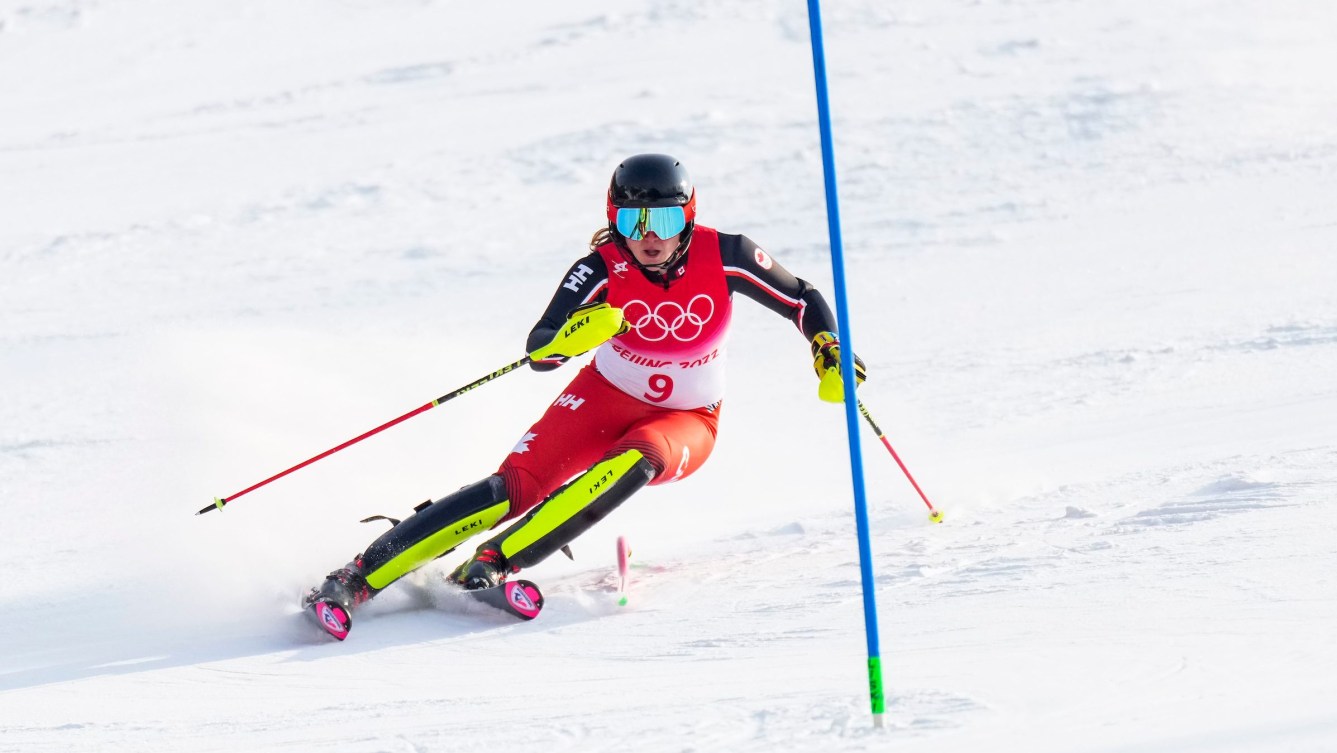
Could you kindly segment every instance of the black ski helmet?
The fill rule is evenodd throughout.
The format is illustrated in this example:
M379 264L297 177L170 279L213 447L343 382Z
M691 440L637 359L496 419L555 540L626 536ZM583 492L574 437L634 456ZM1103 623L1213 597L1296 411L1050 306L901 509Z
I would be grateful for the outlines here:
M682 206L686 217L686 225L680 236L679 245L670 259L658 267L665 270L678 261L689 245L694 228L695 194L692 182L684 166L672 156L661 154L640 154L628 158L621 162L613 173L607 196L607 216L610 232L617 245L635 261L626 245L626 240L617 229L616 217L618 209Z

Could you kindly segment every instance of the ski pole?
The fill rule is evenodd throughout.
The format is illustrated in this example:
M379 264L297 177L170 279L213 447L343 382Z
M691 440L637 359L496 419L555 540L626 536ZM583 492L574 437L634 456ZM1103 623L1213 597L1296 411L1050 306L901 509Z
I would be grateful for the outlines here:
M860 399L858 403L858 408L867 422L884 445L926 505L930 512L930 520L936 523L941 523L943 519L941 511L936 510L917 483L888 440L876 423Z
M221 510L226 504L246 494L363 440L380 432L463 394L512 371L530 362L531 356L527 355L523 358L507 365L465 386L453 391L358 436L298 464L230 496L215 498L213 503L199 510L196 514L200 515L215 509Z

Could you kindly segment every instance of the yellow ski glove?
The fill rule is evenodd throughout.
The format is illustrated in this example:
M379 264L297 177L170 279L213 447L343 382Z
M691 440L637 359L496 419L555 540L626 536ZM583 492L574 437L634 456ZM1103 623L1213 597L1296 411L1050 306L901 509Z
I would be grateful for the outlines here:
M529 358L534 361L555 358L568 358L578 356L595 348L611 338L629 331L630 326L625 320L621 309L613 307L605 302L594 302L572 309L563 327L548 344L530 353Z
M839 403L844 401L843 383L839 365L840 351L839 340L833 332L822 332L813 337L811 351L814 357L814 369L820 380L818 394L820 399L827 402ZM856 387L866 381L866 370L863 361L854 355Z

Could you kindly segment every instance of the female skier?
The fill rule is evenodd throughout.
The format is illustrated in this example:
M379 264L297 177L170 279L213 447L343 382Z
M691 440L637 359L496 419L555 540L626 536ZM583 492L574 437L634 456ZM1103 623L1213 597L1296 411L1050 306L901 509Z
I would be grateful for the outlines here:
M437 501L421 505L308 595L305 604L329 633L342 641L349 631L352 610L404 575L458 547L475 534L520 518L482 544L449 577L465 589L492 588L564 547L642 487L681 480L699 469L714 447L724 386L725 347L730 325L733 293L741 293L792 321L810 344L822 400L843 401L835 321L822 295L806 281L795 277L746 236L725 234L695 223L696 195L686 169L669 155L643 154L626 159L614 170L607 197L607 226L594 234L589 253L573 264L526 341L533 369L544 372L597 347L593 360L580 371L492 474ZM864 381L863 364L855 359L857 383Z

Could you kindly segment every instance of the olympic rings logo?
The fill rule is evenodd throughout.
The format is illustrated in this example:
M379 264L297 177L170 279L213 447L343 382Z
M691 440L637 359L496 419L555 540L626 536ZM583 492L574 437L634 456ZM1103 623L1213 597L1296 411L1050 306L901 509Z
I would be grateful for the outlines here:
M675 301L664 301L652 308L642 300L632 300L622 306L625 319L641 338L649 342L659 342L670 336L681 342L688 342L699 337L714 314L714 302L707 294L698 294L691 299L685 308Z

